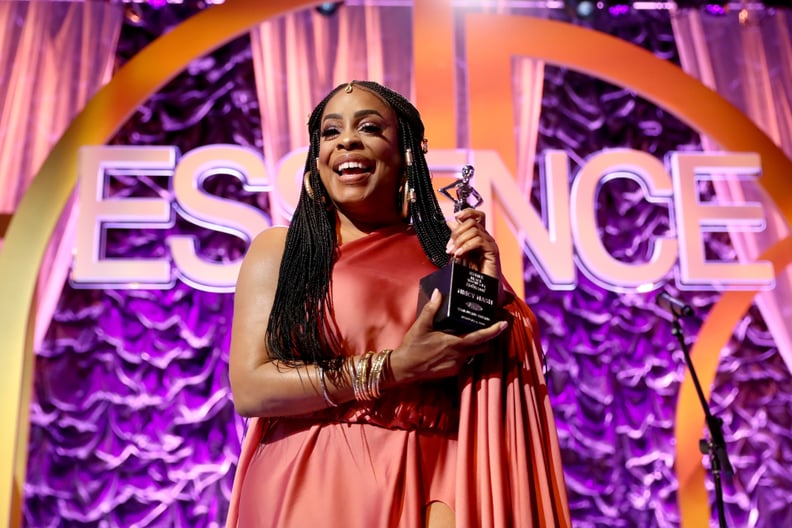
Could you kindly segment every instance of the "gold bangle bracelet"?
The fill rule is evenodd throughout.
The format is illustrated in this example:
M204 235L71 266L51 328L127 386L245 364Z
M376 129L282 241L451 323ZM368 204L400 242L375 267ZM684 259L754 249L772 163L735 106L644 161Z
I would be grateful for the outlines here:
M378 353L372 363L372 370L369 385L370 392L373 398L378 398L381 394L381 382L383 369L385 362L392 351L391 349L384 349Z

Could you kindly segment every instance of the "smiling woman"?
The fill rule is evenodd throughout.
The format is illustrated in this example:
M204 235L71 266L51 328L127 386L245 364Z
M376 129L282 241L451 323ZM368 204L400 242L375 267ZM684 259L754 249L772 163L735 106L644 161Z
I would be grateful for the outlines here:
M338 212L341 242L352 241L381 226L400 223L401 207L397 204L398 188L402 185L403 162L399 149L398 126L395 114L383 100L368 90L358 89L348 93L344 90L328 101L321 124L319 156L316 162L322 183Z
M374 82L354 81L337 87L315 108L309 121L310 144L301 196L290 228L270 228L255 239L242 265L236 292L229 373L237 412L254 419L241 454L227 526L450 527L569 526L569 517L555 429L542 376L535 317L514 295L505 295L499 323L461 336L433 330L432 320L442 297L437 291L415 318L419 279L443 265L451 254L466 258L483 273L503 281L496 242L485 230L483 213L467 208L447 224L436 200L424 154L424 127L417 109L404 97Z

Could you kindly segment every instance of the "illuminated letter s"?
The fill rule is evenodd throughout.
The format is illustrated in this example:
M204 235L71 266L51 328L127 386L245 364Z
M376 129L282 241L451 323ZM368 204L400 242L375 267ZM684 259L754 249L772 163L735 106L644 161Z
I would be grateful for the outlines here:
M178 209L181 215L197 225L234 235L249 242L260 232L271 225L267 217L259 210L245 203L235 202L208 194L202 188L203 181L214 174L229 174L241 180L246 191L265 191L271 188L262 159L254 150L234 145L212 145L190 151L180 160L173 177L172 183ZM167 239L174 262L184 282L198 289L209 291L233 291L241 262L210 262L197 256L195 238L189 235L174 235Z

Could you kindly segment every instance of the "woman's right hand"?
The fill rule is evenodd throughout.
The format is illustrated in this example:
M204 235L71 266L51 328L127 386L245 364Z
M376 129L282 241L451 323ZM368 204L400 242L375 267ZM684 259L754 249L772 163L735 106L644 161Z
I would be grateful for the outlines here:
M392 352L390 361L394 385L416 381L442 378L456 375L469 358L486 350L484 344L497 336L507 328L507 323L502 321L485 328L461 335L455 335L433 329L433 320L442 300L441 294L435 289L430 299L425 305L415 321L406 334L401 345Z

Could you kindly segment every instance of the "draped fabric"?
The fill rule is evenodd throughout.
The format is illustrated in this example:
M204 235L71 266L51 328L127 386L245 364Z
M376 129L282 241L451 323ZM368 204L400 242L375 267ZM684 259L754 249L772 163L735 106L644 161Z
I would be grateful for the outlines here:
M424 505L431 500L442 500L455 508L457 528L570 527L569 512L555 424L542 371L542 356L535 317L522 300L514 299L504 307L511 328L460 374L461 396L458 404L452 394L457 384L444 380L392 388L372 403L352 402L312 414L307 423L303 417L286 418L253 422L240 461L227 527L241 526L308 526L323 518L325 525L358 528L396 526L412 527L421 525ZM397 346L414 319L420 277L435 269L426 258L412 229L397 228L377 232L342 246L334 268L332 285L334 313L346 355ZM456 460L433 467L430 453L456 453ZM351 511L337 506L357 501L361 506ZM427 479L422 470L434 475Z
M73 118L100 87L110 79L122 20L122 6L98 2L72 2L2 1L0 8L0 212L13 213L32 179L52 147ZM70 201L55 231L42 263L38 288L38 304L34 348L38 348L55 309L71 260L74 243L74 210Z
M457 507L465 512L457 514L457 528L502 528L514 526L570 528L568 501L552 407L543 374L543 361L537 321L530 309L520 300L515 300L505 307L512 318L507 352L476 362L482 372L467 373L463 380L459 433L457 476Z
M792 157L792 39L792 12L782 9L770 11L746 11L747 16L744 20L736 9L721 16L708 16L697 10L683 10L671 19L682 65L686 72L695 77L727 99L755 122L788 156ZM741 262L755 261L762 252L775 242L790 236L792 232L772 202L755 181L717 179L713 182L718 198L725 202L757 202L763 206L767 228L759 233L731 230L730 237ZM792 373L792 296L792 267L778 275L774 290L759 293L755 301L776 342L780 354ZM707 137L702 137L702 143L706 150L718 150L719 146Z

